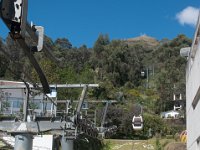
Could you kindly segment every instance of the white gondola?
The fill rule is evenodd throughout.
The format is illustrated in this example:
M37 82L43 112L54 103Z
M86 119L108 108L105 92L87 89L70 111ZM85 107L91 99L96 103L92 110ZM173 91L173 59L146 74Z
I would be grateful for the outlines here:
M134 115L132 121L132 125L134 130L142 130L143 128L143 119L141 115L137 116Z

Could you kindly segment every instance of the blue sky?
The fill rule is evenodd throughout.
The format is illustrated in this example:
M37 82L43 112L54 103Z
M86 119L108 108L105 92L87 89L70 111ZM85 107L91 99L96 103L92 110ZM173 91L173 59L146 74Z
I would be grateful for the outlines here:
M125 39L139 36L145 34L154 37L159 40L166 38L172 39L181 33L185 34L192 39L194 33L195 27L187 22L180 24L176 16L179 13L189 6L193 8L200 8L200 0L128 0L53 0L29 0L29 11L28 20L33 22L38 25L41 25L45 27L45 33L54 40L57 38L67 37L73 45L78 47L84 44L91 48L99 35L100 34L108 34L111 40L114 39ZM6 37L8 31L1 21L0 26L0 36Z

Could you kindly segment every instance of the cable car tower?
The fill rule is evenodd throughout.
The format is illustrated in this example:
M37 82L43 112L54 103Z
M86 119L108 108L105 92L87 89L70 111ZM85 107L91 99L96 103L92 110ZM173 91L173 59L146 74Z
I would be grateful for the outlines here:
M91 85L81 85L77 86L83 88L76 111L71 121L66 120L58 121L54 118L56 121L44 120L46 118L39 117L34 120L28 120L28 105L29 99L30 89L35 87L30 84L24 81L24 86L21 88L26 89L26 97L24 101L24 114L23 121L19 122L19 121L14 122L4 121L0 121L0 130L4 132L8 133L15 137L15 143L14 150L32 150L33 140L34 135L46 132L57 131L62 138L61 140L62 150L73 150L73 144L74 140L77 136L77 128L82 128L86 131L91 131L94 137L98 135L97 132L95 135L95 128L93 128L89 125L85 126L80 113L81 107L84 102L88 87ZM23 50L25 54L28 58L36 71L40 79L42 85L43 93L46 95L51 93L51 90L45 75L42 70L35 57L34 58L34 53L43 50L48 54L46 55L51 55L47 45L43 44L44 34L44 27L34 25L27 22L28 4L28 0L0 0L0 16L7 27L10 31L10 35L13 40L20 45ZM26 38L27 36L33 40L34 45L27 43ZM50 101L55 105L57 104L53 101ZM2 89L7 87L0 86Z

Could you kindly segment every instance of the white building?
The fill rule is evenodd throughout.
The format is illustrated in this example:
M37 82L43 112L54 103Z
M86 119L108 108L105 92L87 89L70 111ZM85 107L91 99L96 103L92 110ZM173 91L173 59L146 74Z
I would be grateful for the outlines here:
M23 104L26 97L26 89L6 89L2 89L0 88L0 113L8 115L15 115L20 113L23 109ZM30 102L29 102L32 106L34 110L34 112L38 115L40 115L44 113L45 110L47 113L51 113L52 109L53 109L52 106L53 104L49 102L48 103L44 101L44 95L43 93L39 93L36 95L30 95ZM23 82L9 81L4 80L0 80L0 87L2 86L23 86L24 84ZM52 93L47 96L52 97L56 97L57 95L57 94L54 90Z
M200 14L199 17L197 24L196 30L191 48L188 48L188 60L186 70L186 105L187 125L187 149L190 150L200 150ZM181 51L181 55L183 56L183 48Z
M180 117L180 113L179 112L174 110L169 110L171 111L163 112L161 114L161 118L168 119L178 119Z

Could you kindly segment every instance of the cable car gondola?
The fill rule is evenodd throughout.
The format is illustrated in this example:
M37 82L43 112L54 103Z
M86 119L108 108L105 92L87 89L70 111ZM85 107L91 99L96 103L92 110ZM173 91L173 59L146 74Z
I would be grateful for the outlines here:
M132 121L133 130L142 130L143 128L143 117L141 115L137 116L134 115Z

